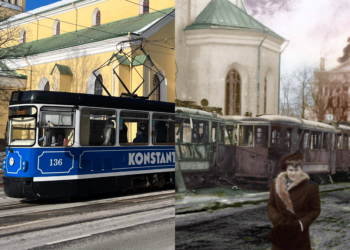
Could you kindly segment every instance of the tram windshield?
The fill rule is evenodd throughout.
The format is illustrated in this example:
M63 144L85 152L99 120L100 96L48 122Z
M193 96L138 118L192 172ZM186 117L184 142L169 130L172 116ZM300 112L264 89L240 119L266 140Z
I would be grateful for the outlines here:
M35 107L23 106L16 107L9 107L9 114L8 129L6 133L6 136L8 140L8 145L15 146L33 146L35 143L35 138L36 116L37 110Z

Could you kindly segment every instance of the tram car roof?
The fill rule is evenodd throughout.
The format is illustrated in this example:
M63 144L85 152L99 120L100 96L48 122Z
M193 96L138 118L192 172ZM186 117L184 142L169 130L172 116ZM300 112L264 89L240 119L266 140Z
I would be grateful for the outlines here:
M339 124L339 126L337 127L340 131L341 129L341 132L348 132L349 134L350 130L350 124Z
M228 119L234 119L238 121L243 124L261 125L265 124L268 125L293 126L301 127L306 128L313 129L326 130L330 130L334 132L338 131L334 126L320 122L312 121L290 117L278 115L261 115L257 117L237 116L226 116L223 118Z
M47 91L16 91L12 93L9 105L30 104L39 104L62 105L85 106L107 108L122 109L126 109L148 111L165 112L170 113L174 113L175 109L175 104L167 102L153 101L142 99L135 99L124 97L115 97L95 95L88 94L74 93L61 92Z
M225 122L225 121L221 115L216 114L202 110L194 109L183 107L175 107L175 110L176 116L190 118L190 117L196 119L208 120L221 122ZM235 120L231 122L233 123L237 123L237 121Z

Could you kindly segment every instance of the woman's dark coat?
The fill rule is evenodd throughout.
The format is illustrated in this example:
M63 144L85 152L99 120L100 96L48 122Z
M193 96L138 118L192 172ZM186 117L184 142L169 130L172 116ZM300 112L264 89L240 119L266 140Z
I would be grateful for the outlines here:
M271 184L270 195L268 206L268 212L269 218L273 225L273 228L267 238L272 243L282 249L311 249L309 230L311 223L315 221L321 212L319 193L319 189L317 184L309 181L309 177L306 173L302 173L301 177L289 185L288 189L286 181L287 173L282 171L278 176ZM303 233L301 229L300 221L303 226Z

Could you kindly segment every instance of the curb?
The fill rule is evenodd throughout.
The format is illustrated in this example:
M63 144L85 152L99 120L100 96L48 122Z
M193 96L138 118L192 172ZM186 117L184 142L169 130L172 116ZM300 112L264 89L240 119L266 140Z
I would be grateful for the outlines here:
M212 212L219 209L241 207L248 204L257 205L263 202L267 202L269 199L269 192L264 194L256 195L261 197L239 197L229 200L229 198L215 199L202 202L198 202L197 204L191 203L193 204L185 203L175 206L175 215L182 215L201 212ZM321 185L319 193L321 194L348 189L350 188L350 183L340 183L335 186L328 185L322 186Z

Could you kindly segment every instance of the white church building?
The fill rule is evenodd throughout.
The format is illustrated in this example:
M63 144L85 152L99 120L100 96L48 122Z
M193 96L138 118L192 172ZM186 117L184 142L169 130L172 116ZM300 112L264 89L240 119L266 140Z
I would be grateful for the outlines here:
M281 49L282 45L286 40L259 22L248 14L242 0L176 0L176 22L175 26L176 46L176 99L183 101L192 101L199 105L203 99L207 100L210 107L220 107L224 115L243 115L250 111L254 117L257 114L278 114Z

